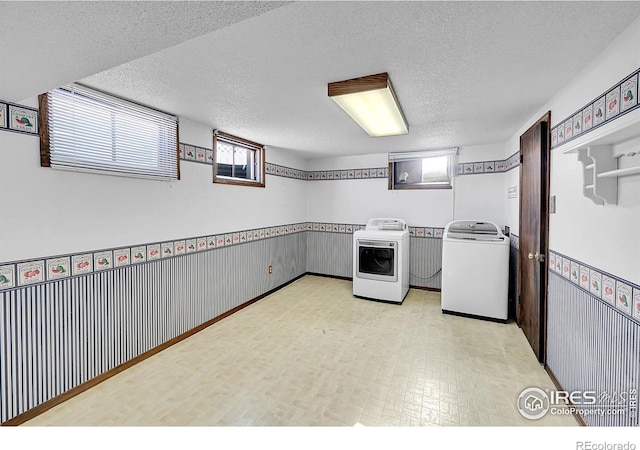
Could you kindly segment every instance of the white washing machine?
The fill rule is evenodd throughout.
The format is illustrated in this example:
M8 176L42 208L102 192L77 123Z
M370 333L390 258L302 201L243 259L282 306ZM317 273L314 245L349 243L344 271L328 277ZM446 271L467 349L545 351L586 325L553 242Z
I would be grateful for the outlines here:
M441 301L442 312L506 322L508 317L509 240L495 223L483 221L462 220L449 223L445 228L443 236Z
M353 238L353 295L358 297L400 304L402 303L409 289L409 261L410 241L409 232L405 221L401 219L385 218L375 218L369 220L364 230L355 231Z

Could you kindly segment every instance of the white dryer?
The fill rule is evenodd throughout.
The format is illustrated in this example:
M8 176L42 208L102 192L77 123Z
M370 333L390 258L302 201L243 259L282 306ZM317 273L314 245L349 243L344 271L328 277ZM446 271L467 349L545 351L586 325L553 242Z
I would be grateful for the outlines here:
M369 220L364 230L355 231L353 237L353 296L394 303L402 303L409 289L409 259L410 241L409 232L405 221L401 219L385 218L375 218Z
M509 240L494 223L484 221L462 220L449 223L445 228L443 236L441 306L443 312L507 322L508 314Z

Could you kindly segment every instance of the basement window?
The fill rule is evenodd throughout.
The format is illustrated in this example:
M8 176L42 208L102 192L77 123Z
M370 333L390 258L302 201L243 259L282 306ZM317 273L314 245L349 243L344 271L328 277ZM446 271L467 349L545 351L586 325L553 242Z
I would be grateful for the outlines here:
M455 155L457 155L457 148L452 149L419 152L389 153L389 190L414 189L452 189L453 168L455 164Z
M40 114L44 125L40 127L41 149L41 166L67 170L170 181L179 179L178 136L178 118L174 116L76 84L70 84L39 96Z
M265 150L263 145L252 142L242 138L221 132L214 130L213 145L214 160L213 163L213 182L218 183L259 187L265 187L265 181L264 177L265 167Z

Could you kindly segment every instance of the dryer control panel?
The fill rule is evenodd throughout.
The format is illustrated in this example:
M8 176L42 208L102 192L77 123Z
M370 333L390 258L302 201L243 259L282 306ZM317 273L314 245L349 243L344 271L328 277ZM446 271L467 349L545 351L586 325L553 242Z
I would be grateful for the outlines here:
M366 226L366 230L377 230L398 231L402 231L406 229L406 223L403 219L389 218L373 218L368 221Z

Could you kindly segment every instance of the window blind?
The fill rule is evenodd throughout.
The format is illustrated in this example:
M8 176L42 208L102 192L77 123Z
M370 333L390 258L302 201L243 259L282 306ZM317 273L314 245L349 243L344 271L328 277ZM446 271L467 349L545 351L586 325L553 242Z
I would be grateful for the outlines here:
M48 133L46 153L43 157L43 164L60 169L164 180L179 180L178 137L178 121L177 117L76 84L70 84L49 92L46 99L46 129Z
M433 157L446 156L457 155L459 150L456 146L452 148L448 149L431 150L412 152L403 152L389 153L389 162L402 161L413 160L417 159Z

